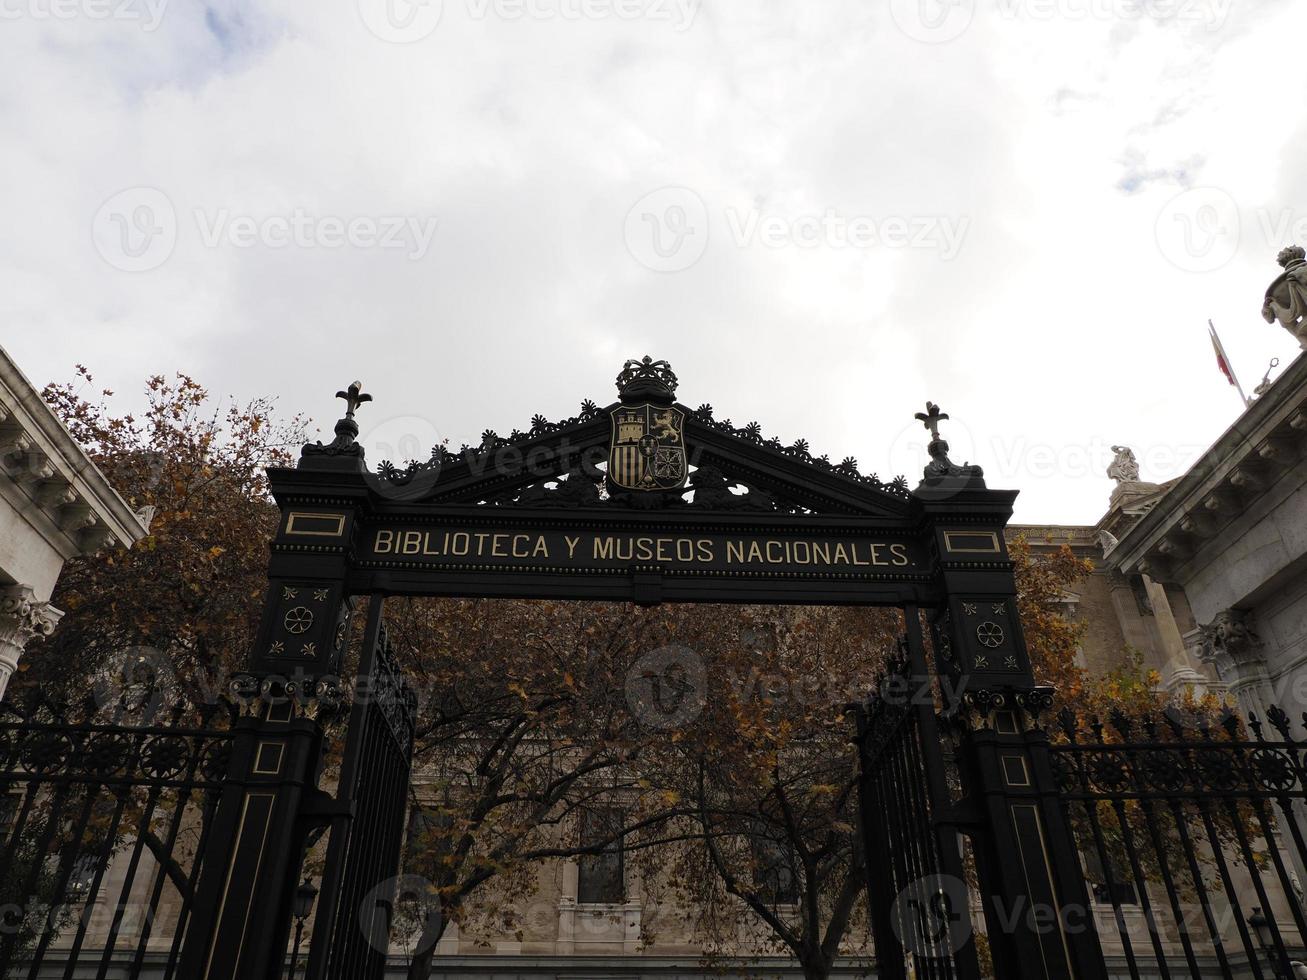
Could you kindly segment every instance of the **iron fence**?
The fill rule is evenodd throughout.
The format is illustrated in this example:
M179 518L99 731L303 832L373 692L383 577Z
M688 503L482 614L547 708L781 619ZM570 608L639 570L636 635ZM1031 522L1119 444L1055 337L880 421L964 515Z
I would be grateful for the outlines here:
M179 727L180 711L159 727L26 721L0 723L0 974L5 980L86 977L105 978L172 977L192 909L192 896L217 794L226 773L233 734L225 729Z
M1307 743L1293 736L1288 716L1272 707L1264 723L1251 716L1245 725L1232 711L1210 719L1172 711L1136 720L1116 711L1105 721L1061 711L1049 750L1056 791L1076 837L1095 906L1092 910L1105 956L1131 977L1251 977L1257 980L1292 980L1305 975L1303 942L1307 934L1301 887L1307 856L1302 821L1307 791Z

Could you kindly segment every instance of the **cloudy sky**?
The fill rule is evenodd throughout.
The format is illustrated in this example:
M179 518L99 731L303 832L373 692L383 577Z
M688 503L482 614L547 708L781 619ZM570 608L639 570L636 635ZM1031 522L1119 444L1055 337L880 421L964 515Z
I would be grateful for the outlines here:
M372 443L414 448L572 414L583 397L609 402L623 360L647 353L672 361L683 400L860 464L884 476L920 474L923 434L911 417L930 398L943 404L955 457L984 465L991 485L1021 488L1017 521L1094 522L1106 504L1111 443L1134 446L1147 480L1175 476L1237 416L1241 404L1216 369L1205 326L1212 317L1249 391L1275 356L1287 365L1297 344L1258 315L1279 247L1307 237L1306 5L1299 0L897 0L772 4L749 0L341 0L332 3L150 0L0 0L0 196L6 221L0 237L0 340L35 382L67 378L81 361L131 407L147 374L186 370L223 396L279 395L285 413L305 412L327 433L338 412L331 394L357 376L377 398L360 419Z

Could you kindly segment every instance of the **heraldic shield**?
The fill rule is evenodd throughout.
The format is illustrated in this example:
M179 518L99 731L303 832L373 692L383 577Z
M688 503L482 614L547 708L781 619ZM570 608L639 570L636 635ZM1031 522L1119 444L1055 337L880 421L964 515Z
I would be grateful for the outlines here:
M646 403L619 406L611 411L612 429L608 476L613 485L624 489L646 491L676 489L685 486L687 475L687 459L683 439L684 411L674 407L664 407Z

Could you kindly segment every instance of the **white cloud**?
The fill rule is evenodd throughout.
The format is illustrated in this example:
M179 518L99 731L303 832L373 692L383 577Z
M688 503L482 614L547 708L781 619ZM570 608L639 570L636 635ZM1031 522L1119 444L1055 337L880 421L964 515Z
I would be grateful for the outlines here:
M0 107L4 343L35 379L66 378L77 360L126 393L148 373L184 368L221 393L280 393L286 411L305 411L329 432L335 389L358 375L378 399L365 413L423 418L454 442L572 412L581 398L607 399L621 361L647 352L673 361L685 400L780 434L887 476L923 465L911 418L928 396L944 405L956 454L986 466L991 484L1020 487L1019 521L1092 522L1106 503L1111 442L1135 445L1148 479L1171 478L1237 415L1238 401L1215 370L1204 326L1213 317L1249 389L1271 356L1293 357L1292 339L1257 316L1278 248L1307 215L1300 93L1307 69L1285 46L1307 26L1303 4L976 0L969 24L947 44L918 42L898 25L916 6L834 3L775 9L743 2L444 1L434 28L408 45L380 41L356 4L166 4L154 31L131 19L40 16L39 0L4 0L0 77L11 96ZM736 244L728 219L753 210L791 223L813 217L966 221L957 257L924 247ZM701 259L680 272L651 272L623 242L625 217L639 199L664 186L690 187L705 203L710 241ZM1158 215L1186 187L1215 187L1236 202L1239 237L1228 262L1206 272L1186 272L1158 243ZM120 225L91 230L103 202L137 186L158 189L175 214L176 246L154 269L126 273L103 259ZM298 214L329 223L394 216L438 223L424 254L365 245L277 247L263 231ZM255 243L206 245L197 213L255 224Z

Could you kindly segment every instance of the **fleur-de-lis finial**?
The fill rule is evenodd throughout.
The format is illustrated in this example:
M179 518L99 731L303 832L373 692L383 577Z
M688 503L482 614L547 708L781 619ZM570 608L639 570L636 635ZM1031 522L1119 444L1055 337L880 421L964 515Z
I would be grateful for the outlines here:
M346 390L338 391L335 397L345 400L347 407L345 418L353 419L356 411L360 405L372 401L372 395L362 392L362 385L360 381L353 381Z
M932 440L936 441L940 439L938 428L940 422L949 418L947 414L941 412L939 406L935 403L927 401L925 413L919 412L915 414L915 418L921 422L931 432Z

